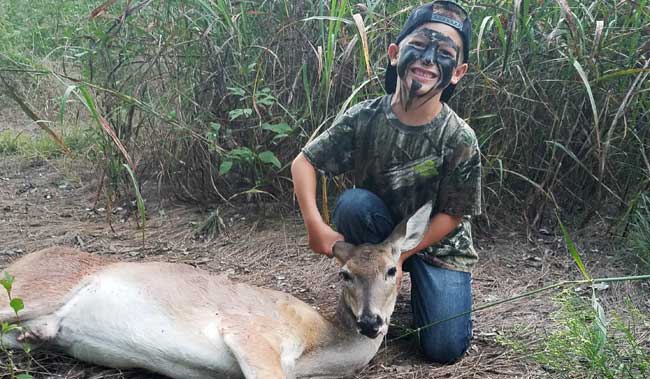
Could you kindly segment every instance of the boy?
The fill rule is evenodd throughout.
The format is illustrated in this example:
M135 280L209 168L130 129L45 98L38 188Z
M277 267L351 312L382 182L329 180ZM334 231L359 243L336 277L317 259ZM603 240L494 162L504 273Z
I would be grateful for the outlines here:
M402 254L398 266L398 286L403 266L411 274L411 299L416 327L424 326L471 310L471 267L478 260L472 244L470 224L463 216L480 215L480 156L476 138L471 128L444 103L466 72L471 30L471 23L465 10L452 1L436 1L416 8L409 17L396 42L388 47L389 65L386 72L386 96L356 104L336 121L332 127L306 146L293 162L292 169L295 191L308 233L310 249L330 256L334 242L341 240L356 244L380 242L389 235L395 225L428 201L432 201L433 207L430 224L424 238L417 247ZM428 361L450 363L458 360L468 348L471 335L471 316L467 315L423 329L420 333L421 346ZM358 188L345 191L338 199L333 216L336 231L323 222L316 204L316 168L329 176L352 171Z

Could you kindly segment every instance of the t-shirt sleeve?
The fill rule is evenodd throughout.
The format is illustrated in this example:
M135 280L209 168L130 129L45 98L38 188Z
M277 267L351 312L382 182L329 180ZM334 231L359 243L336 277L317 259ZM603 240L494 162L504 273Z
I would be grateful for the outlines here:
M481 162L477 139L473 131L469 126L464 126L456 135L449 147L449 153L446 157L447 174L441 181L440 189L438 193L438 211L457 216L472 216L481 214Z
M360 106L356 106L350 109L337 119L331 127L309 143L302 150L302 152L313 166L318 170L329 176L335 176L350 171L354 168L355 134L356 117L359 111Z

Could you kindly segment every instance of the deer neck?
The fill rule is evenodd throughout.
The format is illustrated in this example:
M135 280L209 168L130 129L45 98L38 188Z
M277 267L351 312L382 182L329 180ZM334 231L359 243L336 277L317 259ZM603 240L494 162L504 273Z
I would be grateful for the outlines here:
M296 377L328 378L348 376L365 367L375 355L383 339L379 337L372 339L360 334L357 330L356 320L341 296L339 300L336 313L330 322L331 326L327 335L320 339L319 343L303 355L296 364Z

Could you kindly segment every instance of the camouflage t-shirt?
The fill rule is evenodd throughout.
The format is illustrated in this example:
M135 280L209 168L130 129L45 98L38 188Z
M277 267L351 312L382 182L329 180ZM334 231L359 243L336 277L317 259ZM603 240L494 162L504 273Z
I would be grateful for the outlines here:
M387 205L396 221L400 221L431 199L434 214L439 212L459 216L471 216L481 214L481 195L480 191L481 169L480 156L477 140L473 131L458 115L445 104L439 114L430 122L424 125L412 126L401 123L390 107L391 94L380 98L362 102L352 107L334 122L333 126L304 147L302 151L311 164L322 173L333 176L352 171L356 186L367 189L378 195ZM454 270L469 271L479 258L472 244L471 228L468 217L464 217L459 226L441 241L427 248L419 254L429 263Z

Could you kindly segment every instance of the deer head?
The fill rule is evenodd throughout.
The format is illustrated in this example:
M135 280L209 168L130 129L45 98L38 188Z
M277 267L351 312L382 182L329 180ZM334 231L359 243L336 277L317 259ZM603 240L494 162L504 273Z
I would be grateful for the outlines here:
M415 248L422 238L428 226L432 202L428 202L418 210L409 218L400 223L386 240L379 244L364 244L356 246L342 241L337 242L333 248L333 255L341 264L340 274L343 284L340 307L343 312L347 312L356 324L357 330L362 334L370 338L374 338L387 332L389 321L394 308L398 291L396 280L397 264L401 253Z

